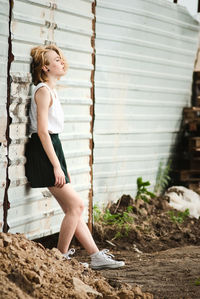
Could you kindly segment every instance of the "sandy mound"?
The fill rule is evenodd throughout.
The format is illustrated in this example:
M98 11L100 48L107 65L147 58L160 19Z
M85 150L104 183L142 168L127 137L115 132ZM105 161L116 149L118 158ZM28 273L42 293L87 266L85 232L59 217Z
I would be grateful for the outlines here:
M114 289L99 272L90 269L86 269L75 259L70 260L65 260L60 252L55 248L51 249L45 249L41 244L29 240L22 234L11 234L0 233L0 298L6 299L51 298L55 299L66 298L72 298L83 299L87 298L128 299L140 298L145 299L153 299L152 295L148 293L143 293L139 287L132 287L127 284L120 285L118 289Z

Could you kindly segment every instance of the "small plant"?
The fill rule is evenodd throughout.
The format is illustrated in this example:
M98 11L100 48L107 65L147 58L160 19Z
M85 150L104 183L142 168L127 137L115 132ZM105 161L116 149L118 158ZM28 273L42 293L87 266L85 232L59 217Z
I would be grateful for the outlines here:
M148 203L149 202L149 198L154 198L156 195L153 193L149 191L148 191L146 187L151 185L149 181L143 182L142 177L138 177L137 180L137 190L136 199L142 199L143 201Z
M154 191L157 195L162 194L163 191L165 190L169 183L171 179L169 176L169 172L171 171L171 159L165 167L164 166L164 162L161 161L159 164L158 173L157 171L156 179L156 183L154 189Z
M174 222L183 223L183 222L188 215L189 217L190 212L189 214L189 209L186 209L184 212L180 211L179 212L171 211L168 212L172 221Z
M94 222L98 222L101 216L101 212L97 205L94 205L93 210L93 214Z
M200 278L199 278L195 280L195 286L200 286Z
M118 213L112 214L108 208L103 211L100 211L100 210L96 204L93 209L93 211L94 221L102 224L103 225L110 225L115 226L117 231L114 237L114 239L120 238L124 236L122 235L128 236L129 230L130 232L131 225L133 222L134 221L133 216L130 215L130 212L131 214L133 208L132 206L128 206L126 210L121 213Z

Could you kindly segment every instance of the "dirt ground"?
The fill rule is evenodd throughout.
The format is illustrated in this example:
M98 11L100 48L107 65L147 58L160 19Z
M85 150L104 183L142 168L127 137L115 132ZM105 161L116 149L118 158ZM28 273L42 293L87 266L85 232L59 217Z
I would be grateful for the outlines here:
M128 205L134 206L133 212L130 214L134 217L134 221L128 234L119 239L115 239L116 231L117 228L107 225L97 224L94 231L94 238L99 241L99 246L109 248L115 255L118 259L124 258L127 266L123 269L113 270L102 270L101 274L106 277L111 285L115 286L119 283L124 282L133 286L137 285L140 286L143 292L149 292L154 295L154 299L200 299L200 220L186 216L182 220L175 218L180 221L174 221L169 214L178 216L178 212L169 206L167 198L158 198L154 199L148 204L142 201L138 201L135 203L133 199L129 196L124 195L117 204L112 205L109 209L113 212L118 213L125 211ZM84 251L80 250L80 259L88 260L84 255Z
M177 217L178 212L169 207L167 198L157 198L148 203L141 200L135 201L128 195L124 195L118 202L109 207L110 213L123 213L130 206L134 207L127 215L133 218L128 231L122 226L108 225L99 220L95 226L93 232L94 237L100 249L107 248L117 259L124 260L126 265L123 269L94 271L90 269L86 269L77 261L89 261L87 254L74 239L71 245L76 248L75 258L70 261L64 260L60 253L56 248L58 234L33 241L27 240L23 234L6 234L0 233L0 299L29 298L82 298L145 299L200 299L200 220L186 216L181 219ZM116 233L120 230L120 237L116 237Z
M133 298L152 299L152 295L147 293L143 293L139 287L133 287L129 285L121 283L115 288L110 285L108 281L104 278L100 272L94 271L81 265L76 259L68 260L64 259L59 250L55 248L51 249L45 249L42 244L27 240L23 234L10 234L0 233L0 299L26 299L37 298L41 299L46 298L58 299L62 298L85 299L93 298L116 299L129 299Z
M122 256L125 260L127 266L123 269L113 270L101 270L101 274L108 279L108 282L114 287L123 282L134 286L138 285L143 292L149 292L154 295L154 299L196 299L200 298L200 286L195 285L195 283L200 282L200 268L199 264L200 256L200 247L196 246L187 246L185 247L175 248L153 253L135 253L133 247L132 250L121 250L119 251L111 250L119 260ZM84 257L84 253L80 254L80 258L86 260Z

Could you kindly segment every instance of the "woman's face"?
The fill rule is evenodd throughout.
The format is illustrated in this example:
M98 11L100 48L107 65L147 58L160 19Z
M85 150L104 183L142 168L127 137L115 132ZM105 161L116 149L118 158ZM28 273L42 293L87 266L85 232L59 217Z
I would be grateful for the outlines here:
M64 75L66 71L64 69L64 64L60 56L53 50L49 50L45 55L49 63L50 64L46 65L47 70L47 74L52 76L59 77L63 76Z

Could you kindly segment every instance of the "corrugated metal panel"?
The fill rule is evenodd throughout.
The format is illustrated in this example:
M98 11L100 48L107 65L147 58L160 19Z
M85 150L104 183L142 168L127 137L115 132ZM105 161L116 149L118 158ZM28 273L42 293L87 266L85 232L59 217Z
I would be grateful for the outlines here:
M54 38L56 43L60 46L68 60L69 64L69 70L66 77L61 78L58 84L58 91L62 102L65 115L65 126L64 131L61 135L62 142L66 155L67 164L73 177L73 183L76 189L84 200L85 204L85 216L88 216L88 201L89 191L91 187L91 179L90 175L91 169L89 162L91 151L89 147L89 141L92 137L90 131L90 124L91 120L90 111L90 106L92 105L91 94L91 72L93 68L91 56L93 51L91 46L92 28L92 21L93 17L92 10L92 1L70 0L66 1L56 0L57 5L54 16L54 21L56 24L56 28L54 31Z
M123 193L135 195L137 177L142 176L144 180L150 180L153 187L160 160L167 161L171 153L180 124L182 113L182 108L190 103L192 74L197 47L198 29L197 23L187 12L184 8L163 0L102 0L97 2L96 13L96 61L95 84L95 112L94 135L94 203L104 204L111 200L116 201Z
M39 237L50 231L49 218L45 216L45 212L52 207L50 197L44 196L45 188L33 189L28 186L24 168L25 159L24 154L24 147L28 137L27 132L27 115L30 99L31 90L30 89L31 78L30 73L30 49L37 44L44 44L49 34L51 34L46 21L48 21L51 13L49 1L15 1L12 13L12 21L11 25L12 31L12 51L14 55L14 61L11 66L11 73L13 81L11 87L11 97L10 114L12 118L12 123L10 127L10 136L11 140L9 157L11 162L9 169L10 186L8 190L8 195L10 203L10 208L8 212L8 223L10 227L10 232L16 233L17 232L24 233L30 238Z
M78 191L86 203L86 207L84 217L88 217L87 209L88 195L90 187L90 171L89 158L90 154L89 141L91 137L90 130L90 122L91 120L89 108L92 103L90 95L90 91L91 85L90 80L91 68L91 32L92 22L91 5L92 1L66 1L54 1L30 0L26 1L20 0L16 0L13 10L12 29L13 38L12 42L15 59L12 65L11 73L13 78L12 89L12 103L10 110L12 116L10 153L11 165L9 168L9 177L11 181L11 185L9 189L9 198L11 206L8 216L8 221L10 228L10 232L23 232L31 239L54 233L59 231L61 222L63 217L63 213L56 200L51 197L48 189L43 188L33 189L28 187L24 171L24 145L27 139L27 110L30 99L30 49L35 45L55 42L63 51L66 56L70 66L68 74L59 82L58 91L65 114L65 125L64 132L60 135L65 153L69 171L71 175L74 188Z
M2 230L3 216L3 202L5 190L6 183L6 179L7 157L6 159L7 151L6 129L7 127L7 111L6 107L7 101L7 71L8 49L9 23L9 2L1 0L0 5L0 92L0 120L1 118L0 125L0 230Z

